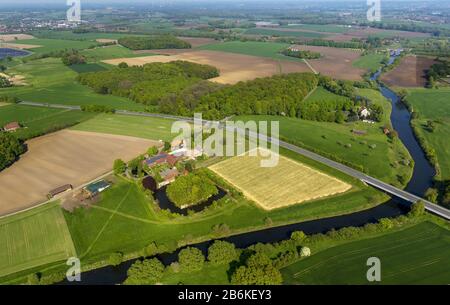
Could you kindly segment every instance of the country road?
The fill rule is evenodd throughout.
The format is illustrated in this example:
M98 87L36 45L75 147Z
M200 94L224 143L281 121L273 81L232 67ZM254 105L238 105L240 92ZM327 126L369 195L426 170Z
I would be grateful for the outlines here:
M338 170L348 175L358 179L393 196L403 199L409 202L414 203L420 200L424 202L426 210L442 217L450 221L450 211L438 205L425 200L417 196L398 188L367 175L361 172L312 152L294 145L277 139L273 139L264 135L250 132L246 134L253 139L261 139L268 142L278 142L279 146L297 153ZM193 118L189 118L170 115L151 113L135 112L123 110L117 110L115 114L163 118L175 120L180 120L189 122L193 122ZM75 110L80 110L80 106L73 106L28 102L23 102L19 103L24 105L55 108ZM227 129L227 130L241 133L246 131L234 129ZM203 123L209 123L205 119Z

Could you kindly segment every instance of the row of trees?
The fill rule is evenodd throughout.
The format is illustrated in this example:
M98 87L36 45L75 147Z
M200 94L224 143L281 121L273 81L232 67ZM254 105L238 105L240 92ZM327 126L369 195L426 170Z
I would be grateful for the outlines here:
M284 50L281 53L286 56L298 58L303 59L319 59L321 56L321 54L317 52L314 52L306 50L293 50L292 48L288 48Z
M14 163L18 158L22 154L26 151L26 147L21 140L20 140L11 133L4 132L0 132L0 171L4 169Z
M11 81L7 78L3 76L0 76L0 88L4 88L11 87L12 85Z
M168 63L157 63L147 64L141 67L122 65L120 67L105 71L79 74L78 79L81 83L90 87L100 94L111 94L130 98L134 101L148 105L156 105L160 99L170 94L175 94L203 79L207 79L219 76L219 71L214 67L207 65L202 65L189 62L179 61Z
M433 64L427 72L427 74L428 82L427 87L431 88L435 88L436 86L436 82L441 79L443 78L447 78L450 74L450 61L443 60L439 60L437 63Z
M121 38L118 41L119 44L133 50L139 50L162 49L187 49L192 47L191 44L176 37L172 35L161 35L157 36L145 37L133 36Z

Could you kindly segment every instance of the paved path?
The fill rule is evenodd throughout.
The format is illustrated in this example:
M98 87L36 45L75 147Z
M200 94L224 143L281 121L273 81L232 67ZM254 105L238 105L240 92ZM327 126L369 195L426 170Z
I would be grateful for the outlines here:
M438 205L425 200L417 196L398 188L374 178L354 169L324 157L320 155L286 142L275 139L254 133L249 133L248 136L254 139L260 138L268 142L272 142L279 143L279 146L297 153L338 170L348 175L358 179L393 196L400 198L412 203L419 201L423 201L427 210L444 218L450 221L450 211ZM138 112L134 112L123 110L117 110L116 114L139 116L163 118L193 122L193 118L188 118L170 115ZM46 107L58 108L76 110L80 110L80 106L71 106L48 104L44 104L28 102L21 102L21 104L28 105ZM208 123L208 121L204 121L204 123ZM239 129L237 132L241 132Z

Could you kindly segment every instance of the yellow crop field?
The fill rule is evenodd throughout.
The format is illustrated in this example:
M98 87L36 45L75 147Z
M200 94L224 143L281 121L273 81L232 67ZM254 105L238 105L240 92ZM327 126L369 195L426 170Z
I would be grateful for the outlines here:
M234 157L213 165L209 168L244 193L246 197L254 201L264 209L269 210L280 208L346 192L351 189L351 185L337 179L305 165L280 155L278 165L265 168L260 166L260 162L263 158L260 153L255 158L246 153L245 155Z

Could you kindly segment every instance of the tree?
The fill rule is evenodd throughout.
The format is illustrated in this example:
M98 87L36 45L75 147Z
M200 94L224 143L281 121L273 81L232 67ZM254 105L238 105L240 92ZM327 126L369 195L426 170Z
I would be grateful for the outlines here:
M411 209L409 213L408 212L408 216L413 218L418 217L424 214L425 212L425 206L424 202L419 200L415 203L411 205Z
M122 62L120 63L119 63L118 67L122 69L124 68L128 68L129 67L127 63L126 62Z
M178 255L180 267L183 272L193 272L198 271L202 269L204 264L205 258L201 251L197 248L192 247L188 247L180 251L179 255Z
M26 151L26 147L23 144L21 140L20 140L10 133L0 132L0 171L9 166L16 161L19 156Z
M12 85L12 84L8 78L1 76L0 77L0 88L4 88L11 87Z
M237 285L278 285L282 284L282 277L281 273L278 269L274 267L270 259L264 254L259 252L254 254L248 258L246 264L237 268L235 272L231 275L231 283Z
M307 237L307 235L302 231L296 231L291 234L291 239L297 242L299 242L304 241Z
M127 273L127 278L124 284L131 285L149 285L154 284L160 280L164 274L165 268L163 264L156 258L140 261L136 261L129 269Z
M164 147L163 149L165 152L169 152L171 149L171 143L167 141L164 142Z
M238 252L234 244L224 241L216 241L208 248L208 260L215 265L228 264L238 258Z
M303 257L309 257L311 255L311 251L309 247L302 247L300 251L300 256Z
M159 152L157 147L155 146L153 146L149 148L147 152L148 155L150 156L154 156L158 154L158 152Z
M126 169L126 164L123 160L119 159L118 159L114 161L113 168L114 174L119 175L124 173Z
M429 188L426 192L425 194L425 198L429 201L435 203L437 203L439 194L439 191L437 189L433 188Z

